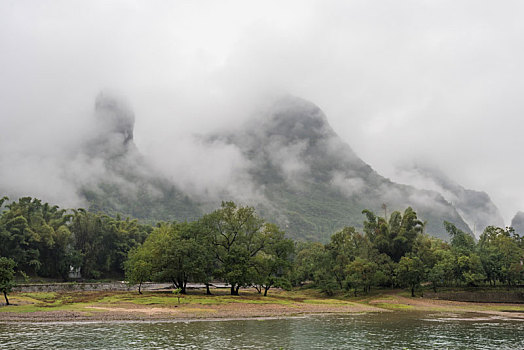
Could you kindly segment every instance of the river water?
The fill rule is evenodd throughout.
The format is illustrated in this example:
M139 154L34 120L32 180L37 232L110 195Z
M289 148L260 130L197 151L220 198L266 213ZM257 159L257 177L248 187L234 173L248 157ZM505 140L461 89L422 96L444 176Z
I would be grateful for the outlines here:
M24 323L0 323L0 349L282 349L468 349L524 349L524 322L505 318L497 318L478 315L434 314L411 312L380 313L315 316L281 319L182 322L140 322Z

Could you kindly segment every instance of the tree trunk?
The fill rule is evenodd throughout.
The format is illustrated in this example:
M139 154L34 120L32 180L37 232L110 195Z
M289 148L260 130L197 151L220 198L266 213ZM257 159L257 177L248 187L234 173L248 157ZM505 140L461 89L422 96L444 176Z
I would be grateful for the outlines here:
M210 284L208 283L204 284L206 285L206 295L212 295L212 293L210 291Z
M141 283L140 281L138 290L139 294L142 294L141 289L142 281Z
M414 288L413 286L411 289L411 297L415 297Z
M267 296L267 293L270 288L270 286L266 286L264 292L264 296Z
M343 289L343 283L342 281L336 273L334 273L336 280L339 285L340 289Z
M238 295L238 293L235 293L235 285L233 284L231 284L231 295Z
M240 285L237 285L235 289L235 295L239 295L239 291Z
M4 290L4 296L6 301L6 305L10 305L7 295L7 294Z
M181 285L181 289L180 294L186 294L186 282L183 282Z

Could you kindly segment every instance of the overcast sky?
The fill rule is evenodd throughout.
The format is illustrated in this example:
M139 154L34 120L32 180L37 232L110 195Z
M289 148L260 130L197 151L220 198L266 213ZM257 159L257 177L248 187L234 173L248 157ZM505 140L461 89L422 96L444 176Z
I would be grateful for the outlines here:
M440 168L456 181L469 188L487 191L498 206L508 224L517 210L524 210L524 136L524 100L521 96L524 90L524 3L520 1L304 1L90 1L0 0L0 164L1 184L5 186L24 177L26 185L37 181L30 176L53 174L19 166L21 159L35 159L59 155L77 138L93 108L94 99L100 90L116 91L129 102L136 114L135 141L142 152L156 159L164 159L174 141L184 135L233 125L246 116L258 97L288 92L311 101L323 109L336 132L368 163L383 175L399 181L395 169L398 165L421 162Z

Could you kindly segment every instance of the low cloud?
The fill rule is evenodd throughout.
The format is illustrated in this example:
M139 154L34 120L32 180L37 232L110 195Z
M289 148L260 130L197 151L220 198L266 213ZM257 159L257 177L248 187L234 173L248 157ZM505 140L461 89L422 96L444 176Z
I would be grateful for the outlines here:
M524 206L524 167L519 160L524 145L522 115L524 108L521 95L524 80L520 62L524 59L522 5L519 1L492 3L440 1L373 2L267 1L256 4L237 1L218 3L208 1L182 2L138 1L110 2L97 0L82 3L9 1L0 3L0 77L0 190L11 193L37 195L64 203L82 203L74 191L76 181L83 183L104 173L97 162L83 166L84 159L74 159L92 121L93 98L104 88L120 92L130 104L136 119L134 141L146 159L152 159L153 166L193 193L205 195L205 188L217 188L218 182L229 191L236 190L230 184L242 184L238 196L249 190L250 179L243 177L250 165L231 144L215 144L209 149L193 136L238 128L271 97L289 93L317 103L327 115L334 129L362 158L380 173L396 181L394 163L414 159L426 159L468 188L486 190L501 209L506 222ZM283 174L308 174L303 164L289 162ZM298 144L274 158L292 159L302 146ZM75 179L69 179L72 167Z

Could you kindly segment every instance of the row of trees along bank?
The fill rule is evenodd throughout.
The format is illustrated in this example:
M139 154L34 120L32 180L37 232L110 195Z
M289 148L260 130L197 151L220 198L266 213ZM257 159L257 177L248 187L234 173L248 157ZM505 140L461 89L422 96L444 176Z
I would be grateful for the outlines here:
M309 243L299 243L294 263L293 278L295 284L308 280L328 294L333 294L337 290L368 292L373 287L408 287L414 297L415 290L423 283L430 285L436 292L438 287L447 286L472 286L495 285L501 282L513 287L524 281L524 239L515 234L512 228L487 227L476 243L473 236L460 230L450 223L445 222L444 226L450 237L449 243L422 233L423 224L409 207L404 213L393 212L388 220L377 216L372 212L365 209L364 233L357 232L354 227L347 227L333 235L329 244Z
M0 256L9 258L16 262L17 273L34 277L68 280L71 269L78 270L85 279L109 278L113 277L120 278L124 275L123 265L130 249L142 243L152 230L152 226L141 224L136 220L116 218L103 214L93 213L84 209L66 210L30 197L25 197L4 206L0 216ZM0 207L9 199L5 197L0 200Z
M190 281L197 281L206 284L208 295L210 282L219 278L231 285L231 295L237 295L240 287L254 285L260 293L264 289L264 296L272 286L289 287L288 277L292 266L293 241L284 237L284 233L276 225L265 222L256 215L253 207L239 207L232 202L224 202L221 208L193 222L185 223L159 224L152 232L143 244L130 252L126 267L128 279L132 282L140 284L149 279L172 282L182 293L186 293L186 284Z
M224 202L220 208L193 222L158 223L154 226L142 224L135 220L116 218L83 210L64 210L32 198L26 197L6 205L0 217L0 255L12 261L17 273L68 280L70 268L79 269L84 278L119 278L125 273L130 282L140 285L146 281L168 281L185 293L187 282L200 282L209 287L211 281L220 280L231 284L231 294L237 294L241 286L253 286L265 294L272 286L287 287L307 284L320 289L329 295L339 291L366 293L372 288L410 287L412 294L423 282L435 289L444 286L477 286L503 284L514 286L524 281L522 261L524 254L524 240L510 228L488 227L477 242L471 235L460 230L450 223L443 223L450 238L448 243L423 233L424 225L410 207L402 213L397 211L385 219L366 209L362 232L353 227L346 227L333 235L327 244L312 242L292 242L277 226L260 219L252 207L238 206L232 202Z
M449 243L422 233L424 225L411 207L402 212L395 211L387 220L368 210L364 210L365 217L363 233L359 232L353 227L347 227L331 236L330 242L326 244L311 242L292 242L274 225L263 222L250 207L238 207L232 202L223 203L222 208L192 223L163 224L155 228L144 244L131 251L127 265L129 280L139 284L145 280L170 281L184 293L186 283L191 280L201 282L208 286L212 279L221 279L231 285L231 294L237 294L240 286L252 286L265 293L273 285L284 287L292 285L297 286L309 283L330 295L337 291L368 292L374 287L408 287L413 295L418 287L426 281L435 291L441 286L472 286L504 284L510 286L524 282L524 270L522 263L524 252L524 240L513 232L512 228L487 227L477 243L473 236L460 230L447 221L443 224L450 237Z

